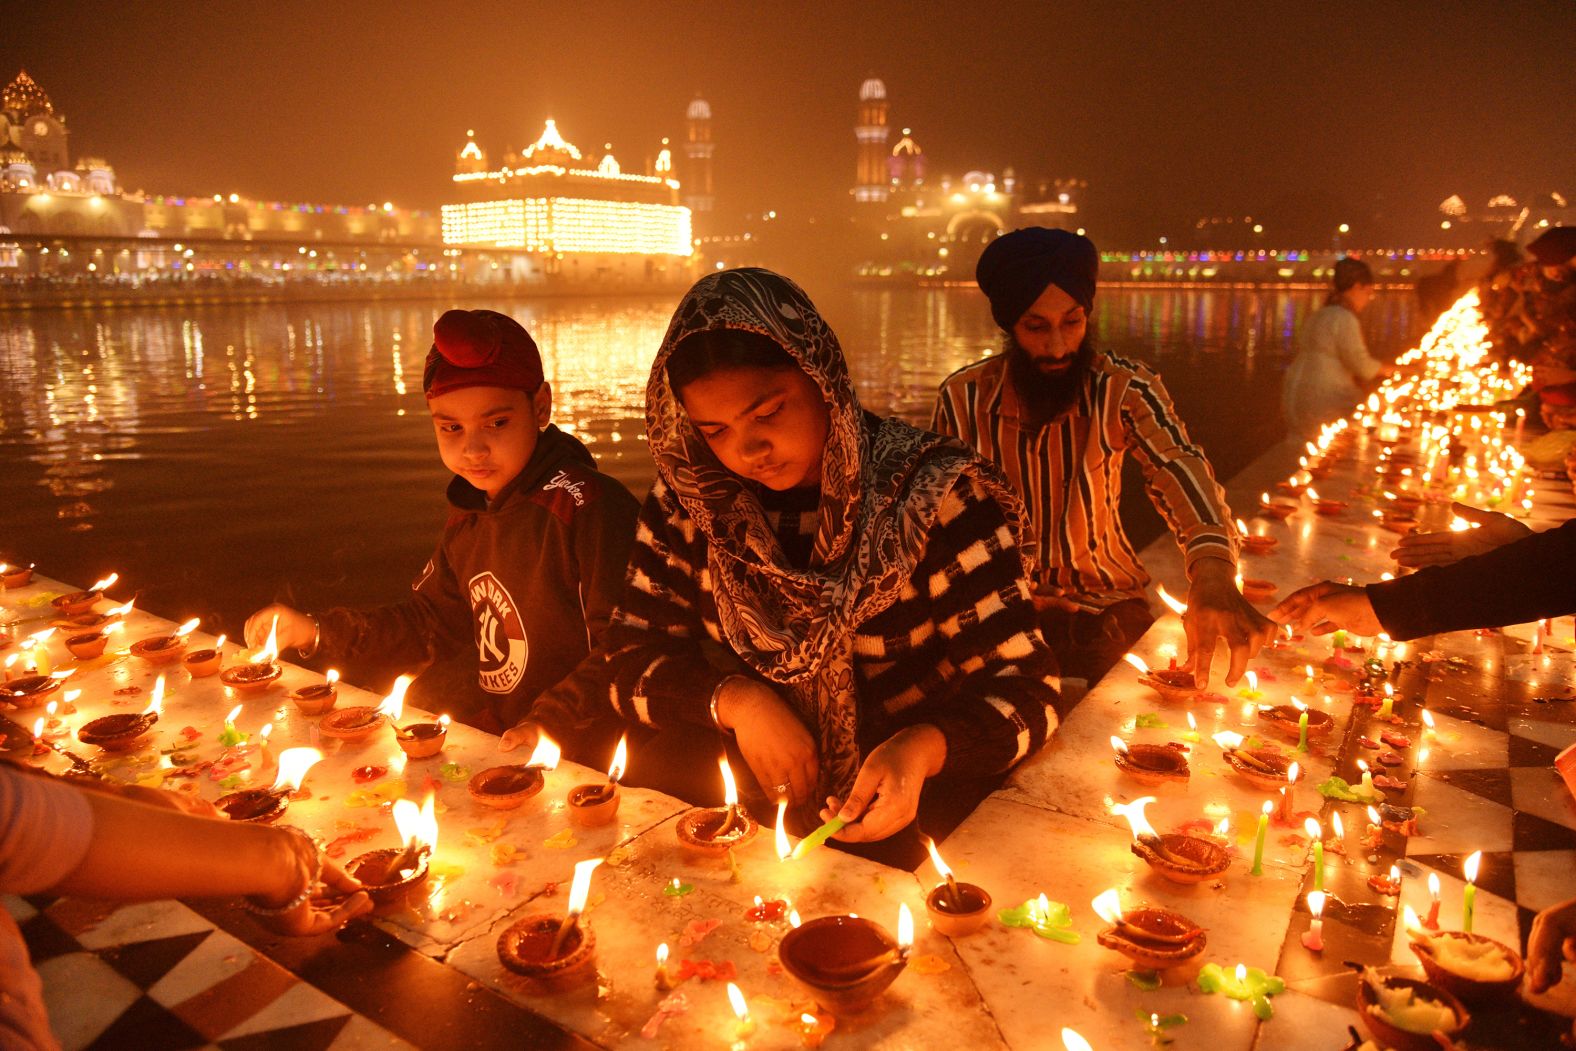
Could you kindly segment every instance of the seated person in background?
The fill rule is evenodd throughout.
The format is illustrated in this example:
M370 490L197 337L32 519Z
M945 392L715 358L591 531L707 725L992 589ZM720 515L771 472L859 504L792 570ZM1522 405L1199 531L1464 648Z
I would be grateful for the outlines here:
M192 802L151 790L88 790L0 762L0 894L48 893L123 901L184 897L219 898L245 896L263 924L280 935L311 936L330 932L373 908L359 882L322 857L313 841L291 827L236 823L182 812ZM49 1026L39 976L33 969L20 931L8 912L0 908L0 1048L59 1049ZM330 906L317 901L320 890L347 898Z
M1095 682L1110 668L1154 622L1144 592L1150 580L1124 532L1119 516L1122 466L1129 452L1138 458L1151 498L1183 550L1190 583L1186 624L1191 669L1200 684L1207 682L1218 638L1225 637L1231 652L1227 683L1240 679L1251 657L1273 635L1273 626L1242 597L1235 584L1234 530L1225 498L1202 451L1191 442L1160 378L1151 367L1096 348L1088 324L1097 282L1098 254L1091 240L1066 231L1029 227L993 240L980 258L975 276L1004 335L1002 353L964 367L942 382L930 429L958 437L1001 467L1029 510L1041 574L1035 600L1045 638L1059 659L1061 675Z
M870 855L912 868L925 854L914 820L935 836L952 827L928 809L977 803L1004 772L1041 747L1057 724L1055 659L1037 631L1020 549L1022 507L998 472L959 443L862 410L837 340L800 287L769 270L743 269L707 275L682 300L651 370L647 397L647 433L659 476L643 506L626 589L612 618L605 649L613 680L612 701L625 718L659 728L687 725L731 734L767 804L786 799L801 832L835 815L849 823L836 836L847 844L888 840ZM688 765L706 786L719 779L700 756L669 751L667 762ZM708 661L706 646L721 651L724 662Z
M309 615L281 605L265 606L246 621L247 644L260 645L277 615L280 647L341 659L377 654L420 664L476 646L476 687L460 695L423 696L419 678L409 699L489 732L501 733L529 714L564 744L569 755L603 762L604 742L583 713L606 711L599 696L588 709L585 695L605 691L600 658L586 659L596 646L619 593L633 538L638 503L619 482L597 471L594 458L579 441L550 424L551 392L536 345L524 328L504 314L486 310L449 310L438 319L422 379L441 458L453 475L446 492L452 509L437 550L413 584L414 594L402 602L375 609L336 608Z
M1456 534L1427 534L1413 539L1412 552L1424 567L1415 573L1367 586L1342 585L1328 580L1299 590L1269 612L1276 622L1310 624L1316 636L1342 629L1367 637L1382 633L1401 641L1444 632L1517 624L1576 612L1576 522L1576 518L1545 532L1525 531L1523 538L1475 550L1494 536L1471 537L1471 533L1486 534L1499 524ZM1466 556L1453 562L1435 552L1455 549Z

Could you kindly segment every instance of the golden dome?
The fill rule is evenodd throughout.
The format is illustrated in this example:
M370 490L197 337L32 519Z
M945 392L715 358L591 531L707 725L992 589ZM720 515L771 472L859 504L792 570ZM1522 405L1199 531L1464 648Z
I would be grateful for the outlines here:
M29 116L41 113L53 115L52 103L47 94L23 69L17 76L0 94L0 106L7 110L18 111Z

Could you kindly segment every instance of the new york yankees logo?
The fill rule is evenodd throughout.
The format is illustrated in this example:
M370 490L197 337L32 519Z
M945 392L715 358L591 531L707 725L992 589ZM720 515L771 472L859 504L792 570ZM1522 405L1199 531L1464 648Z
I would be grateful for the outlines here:
M479 664L479 683L484 690L496 693L509 693L523 677L528 658L529 646L516 605L500 581L490 572L482 572L468 582L467 591L473 612Z

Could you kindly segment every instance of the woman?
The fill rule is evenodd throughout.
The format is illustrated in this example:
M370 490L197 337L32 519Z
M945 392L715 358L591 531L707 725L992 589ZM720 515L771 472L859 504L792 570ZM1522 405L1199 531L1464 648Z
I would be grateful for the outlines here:
M1283 380L1283 412L1291 434L1307 438L1316 435L1321 425L1333 421L1351 412L1363 395L1361 384L1369 383L1385 372L1385 366L1367 353L1358 318L1374 295L1374 277L1369 267L1359 260L1347 257L1339 260L1334 267L1333 287L1324 305L1305 323L1298 336L1297 353Z
M995 469L958 442L862 411L837 340L799 286L769 270L743 269L710 274L691 289L676 312L648 380L647 434L659 475L642 509L625 595L613 616L607 643L614 703L625 716L651 726L704 725L729 733L768 800L787 799L802 830L836 815L848 823L837 837L850 843L886 839L912 824L926 779L939 777L953 793L983 794L980 785L1040 748L1057 723L1050 706L1059 703L1054 658L1037 632L1021 548L1022 506ZM720 644L720 660L708 660L703 644Z

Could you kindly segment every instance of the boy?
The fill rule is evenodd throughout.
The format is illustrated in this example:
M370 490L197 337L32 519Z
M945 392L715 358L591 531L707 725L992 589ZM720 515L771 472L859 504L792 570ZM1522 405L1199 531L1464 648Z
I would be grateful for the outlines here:
M262 644L277 614L279 647L338 659L398 655L414 664L458 654L468 641L476 646L476 690L423 702L419 681L411 700L492 733L501 733L527 716L561 741L590 733L577 714L606 708L579 704L601 675L601 657L589 660L620 594L639 505L621 483L597 471L593 457L579 441L550 424L551 392L535 342L518 322L494 310L455 310L445 312L434 325L434 343L425 363L423 383L443 464L455 474L446 491L452 510L436 552L414 582L412 598L373 610L337 608L309 615L282 605L270 605L249 617L244 631L249 646Z

